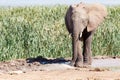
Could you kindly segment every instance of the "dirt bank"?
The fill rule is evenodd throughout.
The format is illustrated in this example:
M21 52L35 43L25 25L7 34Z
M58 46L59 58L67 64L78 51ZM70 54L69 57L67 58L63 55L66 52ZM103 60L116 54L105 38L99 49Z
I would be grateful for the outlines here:
M0 80L120 80L120 67L118 70L114 70L111 68L115 67L114 68L117 66L118 68L120 63L119 61L120 59L106 58L108 59L101 58L97 58L93 60L93 63L91 67L87 68L78 68L72 67L66 64L67 63L69 63L69 59L57 58L59 59L47 59L39 57L35 58L32 58L19 60L15 60L3 62L0 62ZM112 66L115 64L116 66ZM116 65L117 63L118 65ZM103 68L102 66L103 64Z

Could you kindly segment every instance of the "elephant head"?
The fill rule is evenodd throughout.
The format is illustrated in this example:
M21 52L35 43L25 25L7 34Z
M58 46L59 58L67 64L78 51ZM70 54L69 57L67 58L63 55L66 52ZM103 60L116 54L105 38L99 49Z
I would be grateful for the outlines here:
M93 33L99 25L100 23L101 25L101 21L102 23L104 19L107 15L107 10L105 6L97 3L96 4L92 4L78 3L80 4L75 4L70 6L67 11L66 13L65 20L66 28L67 28L69 33L72 34L72 38L73 52L72 61L72 65L79 63L77 62L82 62L84 61L84 57L88 57L87 58L90 56L83 56L86 55L90 54L91 50L90 52L91 37ZM83 42L85 47L83 48L86 50L83 50L83 55L81 52L79 46L80 48L80 44L79 42L83 37L85 39L83 39L84 41ZM86 58L85 60L87 60Z
M82 34L82 33L85 28L88 24L88 20L89 18L88 14L88 10L84 8L86 7L83 5L78 5L80 4L76 5L73 5L70 7L72 11L71 14L71 24L73 25L71 25L74 31L71 32L75 33L77 33L75 32L79 33L81 38ZM75 29L76 28L78 29ZM77 32L77 31L78 31L79 32Z
M66 26L70 26L68 27L67 28L70 33L72 33L72 30L71 29L78 24L78 25L81 29L81 30L86 27L87 27L87 31L89 32L95 30L101 22L103 22L104 19L107 15L107 10L105 6L98 3L92 4L86 4L81 2L80 4L75 4L71 5L67 11L65 18Z

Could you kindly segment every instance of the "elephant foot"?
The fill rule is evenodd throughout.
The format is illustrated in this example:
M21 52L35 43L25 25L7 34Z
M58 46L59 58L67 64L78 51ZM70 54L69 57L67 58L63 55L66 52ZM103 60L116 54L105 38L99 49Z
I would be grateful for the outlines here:
M75 67L86 68L90 68L91 66L90 65L92 64L80 62L76 62L75 65Z
M79 67L82 68L83 66L83 62L76 62L75 65L75 67Z
M91 64L87 63L83 63L83 67L86 68L92 67L91 66Z
M83 68L87 68L90 67L91 63L84 62L84 64L82 61L78 61L74 62L76 61L71 61L69 65L72 66Z
M93 63L90 61L83 61L85 62L83 64L87 65L91 65Z

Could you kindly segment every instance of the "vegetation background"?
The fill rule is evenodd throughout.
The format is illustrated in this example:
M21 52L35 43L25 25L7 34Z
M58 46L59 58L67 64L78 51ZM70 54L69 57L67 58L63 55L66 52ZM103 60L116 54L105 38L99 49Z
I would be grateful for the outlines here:
M70 57L72 52L71 46L71 38L67 31L66 26L65 28L64 17L68 6L62 6L58 5L60 6L45 7L41 6L33 7L5 8L0 8L0 61L9 60L11 59L26 58L39 56L56 58L61 57ZM108 16L104 22L104 23L100 25L100 26L97 30L93 38L92 47L92 52L95 57L95 55L120 56L120 7L118 6L115 7L108 7Z

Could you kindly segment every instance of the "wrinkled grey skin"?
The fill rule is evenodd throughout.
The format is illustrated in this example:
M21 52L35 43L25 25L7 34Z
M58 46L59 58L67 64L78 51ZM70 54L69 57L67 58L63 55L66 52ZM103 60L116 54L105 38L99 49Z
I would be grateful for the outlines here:
M107 15L107 11L105 7L103 5L97 4L88 5L83 3L81 3L79 4L71 5L69 8L66 13L65 20L66 27L69 33L71 34L72 38L72 53L73 51L72 56L71 64L72 66L81 67L91 65L92 60L92 56L91 47L92 37L98 25L103 21L104 17L108 16ZM81 45L81 41L83 41L83 53L81 48L82 47Z

